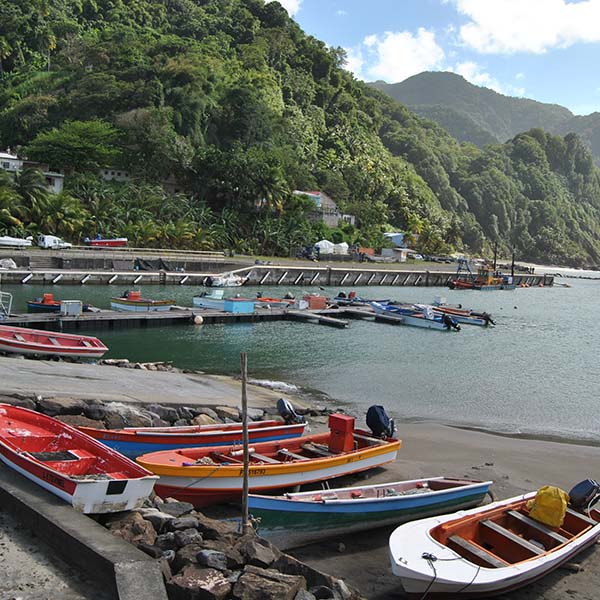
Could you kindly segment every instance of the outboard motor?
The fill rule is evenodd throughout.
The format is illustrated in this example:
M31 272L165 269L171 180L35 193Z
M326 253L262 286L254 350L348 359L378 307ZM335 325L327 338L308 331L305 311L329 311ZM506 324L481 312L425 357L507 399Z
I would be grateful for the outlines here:
M594 479L586 479L573 487L569 492L569 504L576 510L580 511L580 512L589 510L600 498L600 485Z
M366 421L368 426L373 433L374 436L380 438L393 437L395 433L395 425L393 419L390 419L383 407L379 405L373 405L367 410Z
M305 422L305 418L302 416L297 414L292 405L289 401L281 397L277 402L277 410L281 417L285 420L286 424L303 423Z

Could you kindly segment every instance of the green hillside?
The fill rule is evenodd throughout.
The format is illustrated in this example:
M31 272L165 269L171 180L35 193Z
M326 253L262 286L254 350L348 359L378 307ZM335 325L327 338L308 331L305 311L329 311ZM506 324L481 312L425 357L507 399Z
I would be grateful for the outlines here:
M577 136L555 137L536 129L484 150L460 143L432 121L422 119L382 93L358 82L343 67L345 53L305 34L276 1L265 5L263 0L78 0L18 0L0 5L0 145L67 172L65 192L52 196L45 191L39 172L25 170L14 182L0 171L0 232L18 235L40 231L56 233L76 242L86 235L126 235L134 244L194 248L230 248L239 252L286 255L295 247L325 238L381 247L385 230L403 229L414 248L432 254L464 249L487 254L496 241L507 254L514 243L519 259L582 265L600 265L600 178L589 153ZM344 212L356 215L357 225L332 230L311 220L312 200L291 194L296 190L324 190ZM102 181L97 172L101 166L128 171L132 180L122 183ZM565 109L553 107L557 119Z

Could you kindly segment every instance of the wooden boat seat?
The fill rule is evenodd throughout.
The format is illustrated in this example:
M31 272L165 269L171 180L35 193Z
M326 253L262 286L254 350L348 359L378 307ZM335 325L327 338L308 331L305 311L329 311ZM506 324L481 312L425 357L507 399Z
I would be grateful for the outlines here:
M271 464L279 464L282 462L278 460L255 452L254 452L250 454L250 457L255 459L259 461Z
M588 524L592 526L595 526L599 523L587 515L583 513L574 510L570 507L567 507L567 514L573 516L582 520Z
M227 462L234 463L242 464L244 462L243 461L231 456L218 452L212 452L211 451L210 456L219 461L227 463Z
M51 336L47 339L55 346L60 346L60 344L56 338Z
M309 442L302 445L303 449L312 453L315 454L326 457L335 456L335 454L329 451L326 447L322 445Z
M17 341L24 342L26 341L24 337L18 333L14 333L13 336Z
M354 433L353 436L356 439L368 442L371 445L386 445L387 443L386 441L381 439Z
M542 533L551 538L560 544L562 544L568 541L568 539L548 526L525 515L517 511L511 510L507 514L522 523Z
M286 457L289 457L296 460L306 460L306 457L292 452L286 449L280 449L278 453Z
M82 339L81 342L84 346L88 347L92 347L92 345L88 340Z
M486 566L497 568L508 567L508 563L488 551L482 547L468 540L457 535L453 535L448 538L449 541L468 553L475 557Z
M488 519L480 521L480 525L506 538L525 549L531 552L535 555L539 555L544 553L545 549L541 548L502 526Z

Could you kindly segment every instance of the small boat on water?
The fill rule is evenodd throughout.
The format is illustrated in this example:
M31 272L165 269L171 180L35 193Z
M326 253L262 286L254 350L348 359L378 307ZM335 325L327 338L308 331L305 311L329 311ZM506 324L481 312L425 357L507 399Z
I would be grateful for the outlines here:
M371 302L370 305L375 313L397 318L401 324L411 326L444 331L460 331L460 326L452 316L443 314L435 314L434 310L420 310L411 305L399 305L383 304L376 302Z
M386 299L376 300L369 299L358 296L353 290L346 295L344 292L339 292L337 296L333 297L330 302L339 306L369 306L371 302L377 302L383 304L390 303L390 299Z
M86 427L78 428L83 432L97 440L131 458L135 458L145 453L183 448L234 445L241 445L243 436L241 423L228 423L224 424L155 428L128 428L116 430L109 430ZM253 443L287 439L301 436L306 428L306 423L291 424L287 425L275 420L250 422L248 426L249 441Z
M255 306L263 308L293 308L296 304L296 299L293 297L274 298L270 297L265 297L259 292L255 301Z
M128 291L124 292L122 296L118 298L111 298L111 309L118 311L138 312L159 311L169 311L176 302L173 300L155 300L143 298L140 291Z
M32 239L30 238L23 239L9 236L0 236L0 247L12 247L23 248L32 246Z
M571 559L585 548L595 543L600 536L600 512L594 509L584 512L568 507L563 524L559 527L550 527L530 517L527 502L537 494L533 492L470 510L441 517L433 517L401 525L391 535L389 543L392 572L402 580L402 585L409 597L424 598L481 598L505 593L537 580Z
M495 271L488 265L483 265L478 268L477 274L473 273L467 260L465 259L459 259L459 264L455 278L451 279L448 285L450 289L465 290L469 289L474 290L488 291L501 290L514 290L516 287L511 276L503 275L499 271Z
M282 496L249 495L249 509L253 517L258 519L258 534L274 543L282 550L308 544L317 540L404 522L475 506L483 501L492 482L434 477L430 478L354 487L286 494Z
M213 289L208 292L204 292L198 295L193 297L192 302L194 307L221 311L226 312L243 314L254 313L255 307L255 301L252 299L238 297L224 298L224 289Z
M401 444L399 440L392 438L375 438L370 432L354 428L354 418L346 415L331 414L329 418L330 432L285 440L253 444L250 448L249 489L254 492L295 487L302 484L325 480L366 470L395 460ZM240 499L243 485L243 450L239 447L220 446L216 447L182 449L151 453L138 457L137 462L161 477L156 489L158 495L174 497L179 500L191 502L196 507Z
M61 311L61 300L55 300L52 293L44 293L42 297L35 298L32 300L27 301L27 311L31 313L47 313L45 312L57 313ZM91 311L93 307L88 304L82 304L82 309L85 313Z
M123 247L127 246L128 239L124 237L116 238L102 238L101 236L97 236L97 237L93 239L87 238L84 239L84 244L88 245L95 248L100 247Z
M206 278L205 285L209 287L241 287L249 280L249 276L241 276L232 272L224 273L220 275L210 276Z
M101 358L109 349L96 337L33 329L4 325L0 325L0 351L17 354L28 355L43 355L65 357L92 358Z
M487 326L496 324L490 314L486 312L482 312L471 309L465 309L460 305L449 305L445 303L445 301L442 302L435 300L432 304L434 311L443 314L448 314L458 322L461 323L482 326Z
M61 421L27 409L0 403L0 460L19 473L72 505L77 510L84 513L105 513L129 510L140 507L151 492L157 477L132 461Z

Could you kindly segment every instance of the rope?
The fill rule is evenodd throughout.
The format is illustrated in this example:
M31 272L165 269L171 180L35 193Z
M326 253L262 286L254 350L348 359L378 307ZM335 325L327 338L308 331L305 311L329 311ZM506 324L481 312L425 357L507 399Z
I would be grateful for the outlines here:
M462 557L441 559L430 553L424 552L421 557L426 560L430 566L433 572L433 578L429 583L423 594L418 600L425 600L427 597L432 587L437 579L437 571L434 564L436 561L447 562L458 560L462 560ZM473 584L479 573L482 566L478 565L475 573L471 581L452 593L455 594L461 593Z

